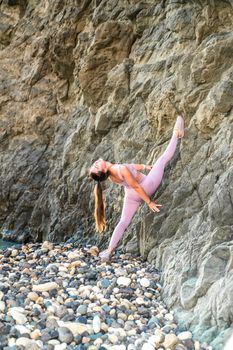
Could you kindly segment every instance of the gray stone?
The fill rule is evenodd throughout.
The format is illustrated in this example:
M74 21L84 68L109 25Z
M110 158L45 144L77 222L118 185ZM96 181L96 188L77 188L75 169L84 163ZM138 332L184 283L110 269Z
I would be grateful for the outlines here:
M68 328L64 327L60 327L56 330L58 330L59 338L60 342L63 343L70 344L73 340L74 338L72 333Z
M84 305L80 305L77 309L77 313L83 315L85 315L87 312L87 305L83 304Z

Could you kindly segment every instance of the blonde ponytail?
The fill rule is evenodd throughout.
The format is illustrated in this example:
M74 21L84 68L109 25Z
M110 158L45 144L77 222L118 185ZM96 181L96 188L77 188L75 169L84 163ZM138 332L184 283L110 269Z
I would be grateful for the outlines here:
M95 202L95 209L94 214L96 225L96 230L101 233L102 232L105 230L106 226L105 208L105 204L103 196L103 193L100 181L98 181L94 188Z

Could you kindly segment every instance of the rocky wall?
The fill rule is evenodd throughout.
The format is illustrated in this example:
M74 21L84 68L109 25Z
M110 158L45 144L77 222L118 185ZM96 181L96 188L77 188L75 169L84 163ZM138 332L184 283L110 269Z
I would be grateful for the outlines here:
M95 234L93 222L93 183L87 178L87 170L93 160L100 156L113 162L153 163L168 143L178 109L185 117L186 131L174 158L167 167L163 183L155 195L156 201L164 206L159 214L150 213L147 207L142 206L124 237L122 246L128 251L139 253L163 271L164 297L167 305L174 310L182 328L191 327L195 336L212 343L214 349L219 350L232 330L233 288L233 141L233 111L233 2L225 0L200 1L170 0L165 1L65 0L1 0L0 5L0 223L3 235L22 241L29 240L42 241L46 239L57 241L71 239L105 245L120 215L123 192L110 184L106 185L108 228L106 235L100 238Z

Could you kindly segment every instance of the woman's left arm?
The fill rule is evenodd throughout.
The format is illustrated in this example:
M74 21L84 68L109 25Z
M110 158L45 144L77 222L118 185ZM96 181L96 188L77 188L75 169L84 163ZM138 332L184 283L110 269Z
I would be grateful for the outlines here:
M134 168L138 171L145 170L151 170L152 168L152 166L143 164L132 164Z
M145 201L153 212L158 212L161 210L158 208L162 206L157 204L153 201L152 202L149 196L148 196L144 190L132 175L131 173L126 166L122 166L121 169L121 174L128 185L137 192L141 199Z

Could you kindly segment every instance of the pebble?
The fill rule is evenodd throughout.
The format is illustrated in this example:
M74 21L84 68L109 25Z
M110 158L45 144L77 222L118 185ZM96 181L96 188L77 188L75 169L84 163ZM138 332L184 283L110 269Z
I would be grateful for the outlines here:
M80 305L77 309L77 313L81 315L85 315L87 312L87 305Z
M68 322L58 321L58 325L61 327L66 327L71 331L74 336L76 336L88 331L88 325L76 323Z
M30 333L30 334L31 339L35 339L34 340L38 339L41 335L41 333L39 329L35 329L34 331Z
M66 327L62 327L58 328L58 339L63 343L65 343L70 344L73 340L74 338L72 332Z
M163 345L166 348L164 349L168 349L172 348L178 343L178 339L176 335L174 334L166 334L165 339Z
M18 254L19 253L17 249L13 249L11 253L11 257L16 257Z
M0 300L0 312L4 312L5 310L6 305L5 302Z
M126 287L130 285L131 283L131 279L127 277L126 277L122 276L124 277L119 277L117 280L117 284L120 286L126 286Z
M54 346L54 350L63 350L67 349L67 344L65 343L61 343L63 344L56 345Z
M28 338L24 337L21 337L17 339L15 345L18 346L22 346L29 349L29 348L34 350L35 349L39 349L39 348L36 343L32 340Z
M8 314L15 320L16 324L22 325L26 323L27 321L27 317L23 314L24 310L25 309L14 307L16 308L13 308L9 309Z
M155 347L149 343L144 343L142 347L142 350L155 350Z
M22 325L16 325L15 328L20 334L30 334L30 330L24 326Z
M56 345L60 345L60 341L56 339L52 339L48 341L48 344L55 346Z
M42 245L41 244L41 249L47 252L48 251L53 249L53 243L48 241L44 241Z
M32 290L36 292L38 291L39 292L44 292L49 291L53 289L57 289L59 286L58 287L57 283L53 282L48 282L46 283L37 285L33 285Z
M146 278L142 278L141 280L140 278L140 284L141 286L146 288L150 286L150 280Z
M0 267L3 272L0 282L0 330L7 349L14 350L18 347L33 350L88 350L166 350L170 349L189 350L205 350L208 346L192 340L192 333L188 331L178 333L173 313L167 309L162 300L160 293L162 288L158 271L148 263L138 258L126 254L113 257L111 264L102 264L98 257L98 247L85 248L69 243L63 243L56 245L47 241L42 244L26 244L17 249L9 248L0 254Z
M106 288L108 288L111 284L111 280L110 280L106 278L105 278L100 281L101 287Z
M118 342L118 337L114 334L109 334L108 338L110 342L114 344Z
M39 295L38 294L34 292L29 292L31 293L28 293L27 297L32 301L36 302L35 301L39 298Z
M153 344L157 346L162 343L163 343L165 339L165 335L161 332L162 333L158 333L153 336L149 338L149 341Z
M99 333L101 329L101 321L99 316L97 315L95 315L93 319L93 327L94 333Z
M172 314L168 313L169 314L165 314L165 316L164 316L166 320L171 321L173 321L174 317Z
M177 335L177 336L179 340L183 340L192 339L192 333L188 331L184 331L186 332L182 332Z

